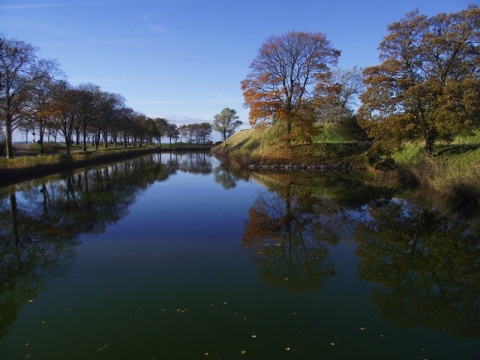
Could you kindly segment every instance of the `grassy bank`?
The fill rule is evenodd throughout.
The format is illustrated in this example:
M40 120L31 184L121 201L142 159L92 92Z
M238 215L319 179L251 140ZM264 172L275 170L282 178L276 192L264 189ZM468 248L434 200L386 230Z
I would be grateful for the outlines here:
M412 180L418 182L419 185L446 195L461 197L465 199L469 198L471 202L480 204L480 131L476 134L468 137L459 137L449 144L438 144L432 156L427 156L424 151L422 144L416 143L411 143L406 145L403 151L394 154L393 157L397 165L399 174Z
M367 160L363 155L370 145L369 143L350 141L328 141L316 142L309 144L293 143L289 146L284 142L279 140L284 130L279 127L273 126L268 128L262 128L249 130L245 130L235 134L223 143L213 148L212 152L216 155L225 160L235 167L245 167L251 165L290 165L309 165L342 163L354 168L365 168L367 165Z

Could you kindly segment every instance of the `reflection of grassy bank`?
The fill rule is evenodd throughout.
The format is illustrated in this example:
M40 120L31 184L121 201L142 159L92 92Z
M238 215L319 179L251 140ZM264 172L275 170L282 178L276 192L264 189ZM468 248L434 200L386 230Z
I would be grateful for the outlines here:
M72 146L70 155L65 155L65 145L59 144L44 144L44 153L39 152L40 148L37 144L25 145L18 145L13 159L0 158L0 186L10 184L15 182L34 178L85 166L106 163L158 151L186 152L199 151L209 151L212 145L196 145L179 143L177 144L164 144L160 147L155 145L148 146L122 147L99 148L97 149L93 146L89 146L87 151L83 151L81 146Z
M133 148L109 149L100 149L96 150L93 148L88 151L79 151L73 152L68 156L62 153L44 154L39 154L32 156L18 156L12 159L0 158L0 186L55 173L69 170L90 165L101 164L136 156L146 153L157 151L157 147L131 147Z
M370 145L368 142L343 141L337 135L330 139L325 131L313 144L293 144L289 147L280 140L282 132L280 128L273 126L269 128L242 131L236 134L222 144L214 148L212 152L233 168L245 168L251 164L269 165L276 164L345 164L352 168L370 169L365 154ZM406 184L415 184L429 190L448 196L457 197L465 201L480 204L480 131L474 136L462 137L449 144L438 144L434 156L426 156L422 143L415 143L407 144L403 151L392 154L398 169L384 176L390 178L395 177Z

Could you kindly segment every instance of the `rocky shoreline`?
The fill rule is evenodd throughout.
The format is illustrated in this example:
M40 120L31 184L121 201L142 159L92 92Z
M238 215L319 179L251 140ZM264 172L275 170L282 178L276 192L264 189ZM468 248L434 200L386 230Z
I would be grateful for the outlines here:
M332 170L336 171L355 170L360 170L365 168L357 166L347 163L323 163L321 164L313 164L315 165L307 164L251 164L246 167L251 170L282 170L293 171L297 170L310 171L328 171Z

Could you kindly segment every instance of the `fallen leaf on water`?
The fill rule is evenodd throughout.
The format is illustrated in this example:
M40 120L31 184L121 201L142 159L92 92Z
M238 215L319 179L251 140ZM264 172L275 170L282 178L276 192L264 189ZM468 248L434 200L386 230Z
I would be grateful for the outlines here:
M97 352L102 350L109 346L111 343L109 343L103 346L98 349L97 348Z

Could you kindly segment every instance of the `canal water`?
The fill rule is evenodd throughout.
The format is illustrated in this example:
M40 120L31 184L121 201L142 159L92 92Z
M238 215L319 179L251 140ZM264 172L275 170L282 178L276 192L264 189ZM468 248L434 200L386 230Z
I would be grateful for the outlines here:
M0 188L0 359L148 359L458 359L480 359L480 213L466 204L449 202L426 192L402 189L389 178L367 173L263 172L231 172L207 153L157 154Z

